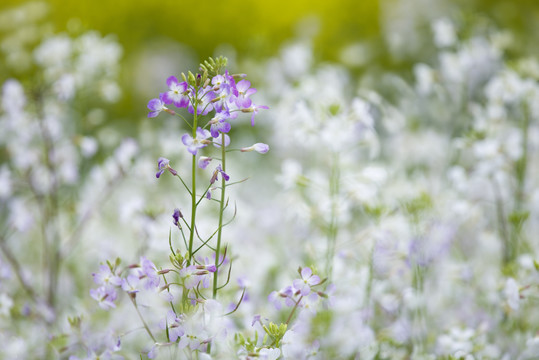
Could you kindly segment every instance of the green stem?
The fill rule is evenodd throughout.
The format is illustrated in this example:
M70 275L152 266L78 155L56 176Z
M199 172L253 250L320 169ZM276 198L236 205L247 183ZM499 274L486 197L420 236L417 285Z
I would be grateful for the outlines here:
M339 160L338 154L334 154L334 160L329 181L331 205L331 209L330 222L328 232L328 240L326 266L326 271L328 279L332 279L333 261L335 253L337 235L338 231L337 216L337 203L340 183Z
M220 252L222 233L223 218L225 198L226 181L222 175L221 177L221 196L219 214L219 219L217 239L217 244L215 254L215 264L216 270L214 274L213 283L213 298L215 299L217 295L218 288L217 284L218 276L218 272ZM225 135L223 132L221 139L222 165L221 163L223 172L227 171L226 170L226 162L225 139Z
M525 200L525 181L527 169L528 155L528 139L529 117L528 110L525 103L523 105L523 110L522 135L522 155L515 164L517 186L514 194L515 202L512 215L513 219L510 219L511 227L511 243L513 250L511 260L514 260L520 251L521 232L523 224L526 219L523 209L523 204Z
M141 320L146 331L154 342L156 342L156 340L148 326L141 314L137 305L136 302L135 298L129 296L136 310L138 315Z
M197 203L196 194L196 172L197 166L196 155L192 155L192 178L191 201L191 221L189 241L188 256L188 265L192 264L193 249L193 245L195 230L195 224ZM197 122L198 120L197 116L197 112L198 98L194 102L193 106L194 108L194 112L192 132L193 139L196 139ZM195 94L198 94L198 88L195 87Z
M286 323L284 324L288 325L292 318L292 317L296 310L299 304L303 298L303 295L302 295L295 304L295 305L288 317Z

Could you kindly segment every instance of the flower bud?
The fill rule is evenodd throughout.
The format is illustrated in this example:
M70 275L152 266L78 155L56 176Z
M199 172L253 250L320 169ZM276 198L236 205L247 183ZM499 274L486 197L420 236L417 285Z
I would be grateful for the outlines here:
M261 154L264 154L268 152L269 150L269 145L262 143L257 143L249 147L243 148L242 147L241 152L248 152L255 151Z

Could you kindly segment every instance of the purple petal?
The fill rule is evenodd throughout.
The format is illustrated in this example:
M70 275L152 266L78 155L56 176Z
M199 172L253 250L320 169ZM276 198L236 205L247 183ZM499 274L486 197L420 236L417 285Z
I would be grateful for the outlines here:
M236 89L240 92L245 92L251 85L251 83L247 80L244 79L240 81L236 84Z
M308 267L304 267L301 272L301 276L303 279L307 279L308 278L312 275L312 270Z
M183 135L182 138L181 138L184 145L189 146L193 143L193 138L187 133Z
M320 277L317 275L312 275L307 281L309 285L313 286L319 284L320 282Z
M175 76L170 76L166 81L168 87L170 88L174 85L177 85L179 83L178 80Z

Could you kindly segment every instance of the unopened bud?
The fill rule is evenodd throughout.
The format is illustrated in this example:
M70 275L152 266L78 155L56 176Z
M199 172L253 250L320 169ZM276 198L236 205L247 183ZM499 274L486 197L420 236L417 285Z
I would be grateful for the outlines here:
M188 82L191 84L195 84L196 81L195 78L194 74L190 71L188 73Z
M268 152L269 150L269 145L262 143L257 143L249 147L243 148L242 147L241 152L248 152L255 151L261 154L264 154Z

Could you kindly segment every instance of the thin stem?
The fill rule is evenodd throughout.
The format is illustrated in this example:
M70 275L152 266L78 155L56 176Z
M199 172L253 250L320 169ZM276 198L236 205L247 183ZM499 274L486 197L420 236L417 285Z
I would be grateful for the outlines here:
M337 217L337 204L340 182L339 159L338 154L335 154L329 181L329 193L331 201L331 209L330 222L328 232L328 240L326 266L326 271L328 279L332 279L333 261L335 253L336 242L338 230Z
M295 304L295 305L285 323L287 325L288 325L292 318L296 310L299 305L299 304L303 298L303 295L302 295Z
M156 340L148 326L141 314L137 305L134 297L129 296L136 310L138 315L141 320L146 331L154 342L156 342Z
M10 264L23 289L27 292L29 296L32 301L37 301L35 292L34 291L30 284L27 283L22 273L21 267L18 261L8 248L5 243L5 238L3 235L0 239L0 249Z
M214 274L213 285L213 298L215 299L217 295L218 287L217 283L219 270L219 262L221 242L222 235L224 206L225 202L225 197L226 181L222 175L221 178L221 196L219 214L219 221L217 239L217 244L215 254L215 262L216 270ZM223 172L226 172L226 153L224 143L225 145L225 135L226 134L222 133L221 145L222 161L222 168Z
M189 193L191 196L191 191L184 181L178 173L176 176L177 177L178 177L186 189Z
M192 261L193 251L193 245L195 230L195 224L197 203L196 194L196 172L197 166L196 155L192 155L192 179L191 202L191 221L189 241L188 256L188 265L190 265ZM192 133L193 138L196 139L197 121L198 121L197 114L198 96L194 102L193 106L194 110ZM199 88L195 87L195 94L198 94L198 89Z
M522 154L515 164L516 178L517 184L514 195L515 202L512 217L514 217L511 221L511 242L513 249L511 260L514 260L520 251L521 230L526 217L523 211L523 204L525 200L525 182L527 169L528 155L528 140L529 118L528 110L525 103L522 106L523 117L522 126Z
M503 264L506 265L510 262L512 255L512 251L509 234L507 229L506 222L507 217L506 216L504 210L499 187L497 181L493 177L492 182L494 191L495 201L499 232L503 242Z

